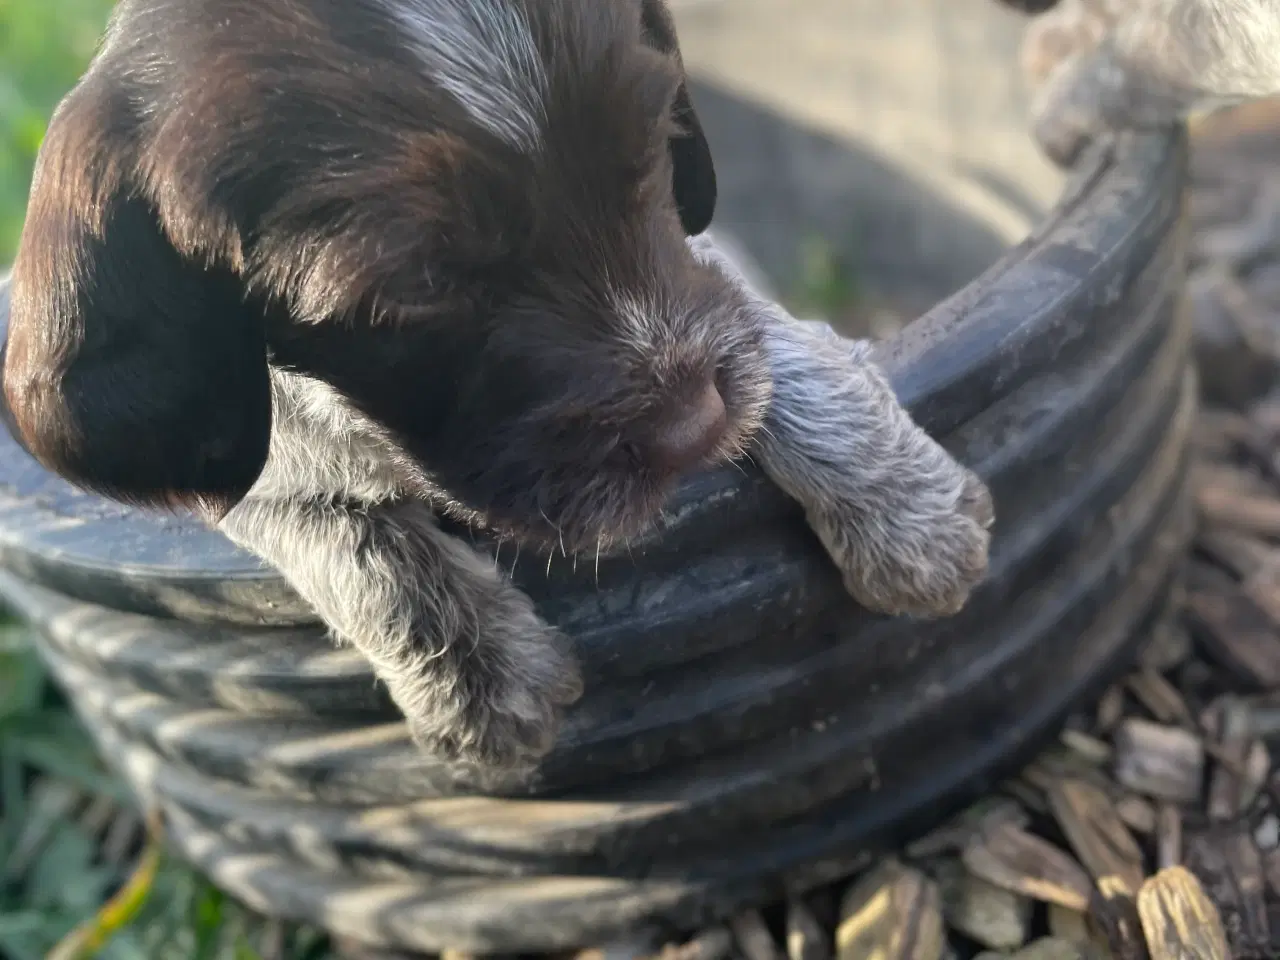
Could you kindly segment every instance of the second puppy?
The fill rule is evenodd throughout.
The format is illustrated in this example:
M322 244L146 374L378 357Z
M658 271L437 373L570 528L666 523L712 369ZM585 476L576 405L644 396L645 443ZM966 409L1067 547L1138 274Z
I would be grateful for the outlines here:
M1194 113L1280 93L1280 3L1268 0L1037 0L1030 11L1040 13L1027 28L1022 55L1024 70L1038 90L1033 119L1035 135L1049 156L1062 165L1072 164L1086 146L1108 130L1153 129L1171 125ZM1003 0L1010 5L1027 10L1027 0Z

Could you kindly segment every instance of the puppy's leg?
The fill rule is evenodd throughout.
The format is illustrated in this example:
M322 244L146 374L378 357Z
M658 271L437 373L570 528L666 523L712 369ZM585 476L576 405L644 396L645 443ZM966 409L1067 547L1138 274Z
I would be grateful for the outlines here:
M1096 46L1077 52L1055 68L1037 97L1033 118L1035 135L1047 153L1060 164L1072 164L1088 143L1107 130L1162 128L1186 117L1189 113L1280 93L1280 6L1272 0L1135 0L1122 7L1110 2L1106 11L1115 18L1113 26Z
M252 491L219 525L224 534L277 567L339 637L355 645L367 658L403 712L416 742L443 758L494 770L527 768L552 745L562 707L576 699L581 688L575 663L564 638L538 617L529 599L502 576L492 561L441 530L427 502L406 494L389 449L323 386L304 379L277 375L275 427L267 470Z
M733 263L704 238L689 242L696 256L735 278L765 328L774 384L772 406L754 445L761 467L779 487L804 507L808 521L841 571L847 589L862 604L878 612L926 617L957 613L986 572L993 504L986 486L914 423L900 404L883 374L870 359L871 343L844 339L823 323L799 322L753 292Z
M846 588L864 605L877 612L925 617L957 613L986 572L993 506L987 487L914 423L900 404L883 374L869 359L870 342L845 340L823 324L781 322L772 327L768 338L775 382L772 406L758 440L762 466L777 484L805 507L808 520L841 570Z
M575 699L579 690L575 665L562 637L538 618L529 599L504 579L493 563L441 531L427 505L413 499L355 507L298 499L259 499L250 495L220 525L231 538L275 565L332 629L363 652L403 712L416 742L443 757L493 768L522 766L549 750L557 728L559 708Z

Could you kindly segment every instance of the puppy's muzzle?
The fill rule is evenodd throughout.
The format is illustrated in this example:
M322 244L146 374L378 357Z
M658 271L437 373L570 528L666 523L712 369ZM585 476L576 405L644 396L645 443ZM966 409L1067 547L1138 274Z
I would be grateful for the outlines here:
M676 473L696 467L708 459L724 439L728 425L727 412L722 396L713 381L708 381L692 402L680 405L661 421L654 434L651 449L653 460L661 469Z

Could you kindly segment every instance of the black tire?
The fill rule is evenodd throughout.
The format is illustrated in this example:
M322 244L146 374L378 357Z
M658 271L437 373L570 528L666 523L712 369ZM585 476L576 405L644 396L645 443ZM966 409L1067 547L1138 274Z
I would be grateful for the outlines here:
M756 474L710 472L686 484L663 532L631 557L576 575L567 562L523 581L545 613L576 636L589 690L536 781L478 798L411 749L392 707L357 654L332 648L304 605L278 577L213 533L176 519L140 514L78 493L41 470L7 438L0 447L0 595L39 628L48 660L110 759L164 808L178 846L228 890L277 915L310 920L359 941L404 949L514 952L582 944L644 921L684 927L783 891L854 871L876 849L929 821L1027 755L1072 705L1115 675L1163 607L1191 530L1185 444L1196 397L1185 323L1175 308L1184 266L1179 220L1186 142L1176 135L1125 139L1079 174L1049 222L968 287L886 345L881 355L912 412L991 483L999 510L991 576L959 617L931 624L871 617L848 599L797 509Z

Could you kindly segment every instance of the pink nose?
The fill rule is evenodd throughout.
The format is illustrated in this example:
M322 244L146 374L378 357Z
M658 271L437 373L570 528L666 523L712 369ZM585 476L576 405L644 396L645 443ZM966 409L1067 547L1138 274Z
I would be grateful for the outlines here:
M722 398L714 383L709 382L691 404L677 408L673 417L658 428L653 443L652 452L657 465L666 470L677 472L693 468L705 461L723 439L727 425L726 409Z

